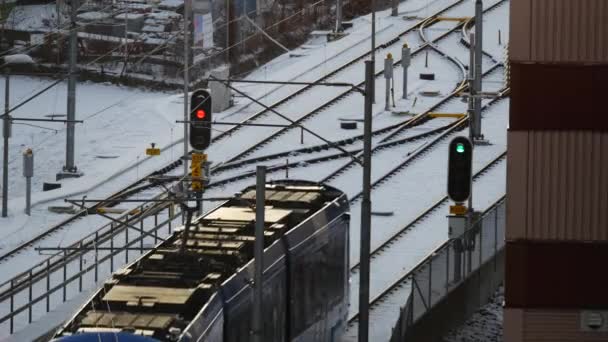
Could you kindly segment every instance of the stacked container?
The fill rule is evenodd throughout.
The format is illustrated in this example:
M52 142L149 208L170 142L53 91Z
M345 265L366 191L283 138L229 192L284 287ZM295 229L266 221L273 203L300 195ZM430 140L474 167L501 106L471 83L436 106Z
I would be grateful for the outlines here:
M506 341L608 341L608 206L608 0L511 0L510 38L511 98L509 131L508 135L506 264L504 332Z

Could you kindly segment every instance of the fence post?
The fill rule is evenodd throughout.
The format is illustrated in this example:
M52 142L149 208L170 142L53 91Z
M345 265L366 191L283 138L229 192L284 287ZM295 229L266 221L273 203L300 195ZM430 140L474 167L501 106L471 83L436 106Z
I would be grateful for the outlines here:
M111 273L113 273L114 269L114 257L115 253L114 248L114 235L115 237L114 230L114 225L115 224L111 223L111 231L110 236L111 234L110 243L110 261Z
M483 218L480 223L480 227L479 232L480 230L479 237L479 264L478 266L480 269L483 261L483 228L484 230L483 222Z
M447 248L446 275L446 296L448 295L449 289L450 277L449 273L450 269L450 251L451 243L448 243Z
M143 254L144 240L144 223L143 210L143 206L139 209L141 209L141 213L140 224L140 255Z
M83 259L84 249L83 242L81 239L80 246L79 265L79 292L82 292L82 277L83 263Z
M46 302L46 311L49 312L50 310L50 275L50 257L47 261L46 284L46 295L47 293Z
M496 256L498 245L497 247L498 241L498 231L497 233L498 227L498 211L497 209L495 213L494 232L494 256ZM494 271L498 270L497 269L497 259L498 258L494 257Z
M431 256L429 264L429 275L428 296L428 300L429 310L432 305L431 301L432 295L432 266L434 258L434 256Z
M158 231L157 226L158 228L158 211L156 211L154 217L154 235L155 241L154 239L154 244L155 246L158 242Z
M14 308L14 296L13 292L14 284L13 280L11 280L11 287L10 307L10 311L11 315L10 320L10 334L13 334L14 330L14 314L13 316Z
M171 234L172 226L172 222L174 215L174 208L173 204L169 204L168 209L168 215L169 219L168 224L168 232L169 236Z
M129 251L128 247L129 241L129 232L128 223L129 225L128 214L126 218L125 231L125 245L124 243L125 251L125 263L128 264L129 256Z
M64 259L63 264L64 262L63 269L63 302L67 301L66 300L67 295L66 291L67 291L66 285L67 277L67 261L66 263L67 255L67 250L68 249L64 250Z
M32 299L33 295L32 290L33 292L32 286L33 288L33 282L32 284L33 278L32 269L30 269L29 274L29 281L28 306L29 304L28 311L28 323L31 323L32 321Z
M98 241L99 236L99 232L97 230L95 233L95 243L94 247L95 247L94 253L95 259L94 273L95 285L98 281L98 245L99 239Z

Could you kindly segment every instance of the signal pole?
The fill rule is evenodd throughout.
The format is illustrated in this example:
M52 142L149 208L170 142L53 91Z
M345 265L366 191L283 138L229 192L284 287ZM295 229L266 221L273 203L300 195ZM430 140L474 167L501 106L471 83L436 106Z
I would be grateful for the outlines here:
M474 56L474 65L470 65L474 70L474 78L473 85L475 94L480 94L482 91L482 53L483 13L483 6L481 0L476 0L475 5L475 23ZM470 127L474 128L472 141L484 139L481 133L481 114L482 100L479 96L474 99L474 119L475 123ZM473 40L471 40L471 44L473 44Z
M183 89L184 95L184 121L188 121L190 119L189 106L189 68L190 46L189 42L191 5L191 0L184 0L184 34L183 32L184 39L184 85ZM184 177L188 176L188 154L189 150L188 145L188 124L184 122L184 142L183 146L184 150L183 158L184 164Z
M371 218L371 200L370 196L371 188L371 143L372 121L372 93L374 74L372 61L365 61L365 90L364 113L363 183L362 189L361 220L360 249L360 264L359 315L358 338L359 342L368 342L369 318L369 304L370 258Z
M5 74L5 112L3 122L3 138L4 142L3 149L3 173L2 196L2 217L7 217L8 213L8 168L9 146L9 142L11 126L11 122L9 114L9 102L10 98L9 94L10 78L10 73L8 70Z
M266 167L259 164L256 168L256 215L255 232L254 255L254 270L253 305L252 330L254 342L263 342L263 277L264 263L263 259L264 247L265 209L265 191Z

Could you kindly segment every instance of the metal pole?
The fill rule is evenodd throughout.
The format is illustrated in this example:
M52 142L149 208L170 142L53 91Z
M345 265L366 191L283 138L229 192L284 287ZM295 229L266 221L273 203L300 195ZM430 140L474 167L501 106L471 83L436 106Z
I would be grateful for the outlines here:
M76 21L78 5L76 1L72 1L70 6L71 8L71 22L69 60L68 96L67 101L67 119L70 120L67 124L66 158L66 163L63 169L64 172L75 173L77 170L74 159L75 149L74 145L75 141L75 123L71 121L75 120L76 94L76 74L77 52L77 30Z
M372 72L375 72L375 54L376 46L375 39L376 27L375 23L376 17L375 12L376 8L375 4L375 0L371 0L372 21L372 25L371 29L372 33L371 38L371 54ZM371 93L372 99L372 103L375 103L375 79L373 76L371 82L372 86L370 91Z
M392 0L392 9L391 16L398 16L398 10L399 0Z
M385 93L385 109L386 111L390 110L390 98L391 86L391 82L393 75L393 63L392 54L388 53L386 58L384 62L384 76L386 80Z
M411 63L411 51L408 45L404 43L402 50L402 60L401 60L403 71L403 92L402 97L403 99L407 99L407 95L408 71L409 66Z
M371 143L372 121L372 92L374 73L372 61L365 61L365 89L364 124L363 187L361 211L360 256L359 322L358 342L368 342L369 307L370 253L371 204L370 194L371 190Z
M25 212L27 216L31 215L31 177L27 177L26 180L26 207Z
M5 112L3 122L3 138L4 142L3 149L3 174L2 197L2 217L7 217L8 193L8 165L9 147L10 127L11 123L9 113L9 92L10 76L8 70L5 74Z
M263 338L263 325L262 321L263 313L263 267L264 263L263 259L264 247L265 208L265 189L266 167L258 165L256 168L256 217L255 234L254 257L253 307L252 328L254 342L262 342Z
M23 175L26 179L26 204L25 213L29 216L31 212L31 178L33 175L33 152L31 149L27 149L23 154Z
M483 7L482 0L476 0L475 7L475 52L474 75L474 80L475 94L481 93L482 89L482 81L481 77L482 73L482 51ZM473 137L475 139L482 139L481 130L481 114L482 98L475 98L474 101L475 121Z
M185 0L184 5L184 34L183 32L184 40L184 84L183 88L184 96L184 121L189 121L189 66L190 46L189 42L190 26L191 0ZM183 146L184 152L183 156L184 164L184 177L188 176L188 153L189 151L188 124L184 123L184 142Z
M476 130L475 126L477 122L476 115L475 106L474 95L476 95L476 91L474 83L475 77L475 72L474 68L475 62L475 42L476 42L474 33L470 33L470 49L469 84L469 91L470 95L468 103L469 125L469 139L474 143L475 131ZM467 229L471 228L473 208L473 192L472 189L468 200ZM474 150L474 144L472 144L472 154ZM472 185L472 179L471 182Z
M336 3L336 26L335 31L336 33L341 32L343 31L342 24L342 0L337 0Z

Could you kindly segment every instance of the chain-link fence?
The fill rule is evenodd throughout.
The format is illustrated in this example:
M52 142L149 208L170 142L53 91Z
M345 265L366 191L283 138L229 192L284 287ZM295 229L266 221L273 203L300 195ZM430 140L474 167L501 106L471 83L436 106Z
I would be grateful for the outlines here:
M458 238L448 241L410 272L411 290L405 306L401 310L399 319L393 331L391 341L402 341L408 329L470 276L478 270L486 263L493 261L498 252L502 250L505 244L505 212L506 202L504 197L482 215L483 216L473 223L473 227Z

